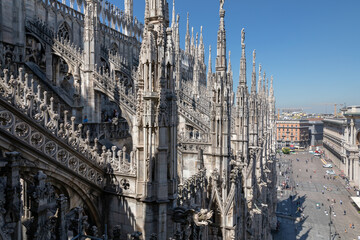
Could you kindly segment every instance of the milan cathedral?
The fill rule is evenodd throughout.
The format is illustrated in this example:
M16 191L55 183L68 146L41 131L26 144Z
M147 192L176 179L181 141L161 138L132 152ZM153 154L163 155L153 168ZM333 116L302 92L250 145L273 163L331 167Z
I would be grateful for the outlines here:
M174 0L171 20L167 0L145 0L145 15L143 24L133 14L133 0L124 0L124 10L102 0L0 0L0 239L29 240L64 239L142 239L146 240L235 239L269 240L277 222L276 216L275 101L272 76L270 83L260 65L257 73L255 49L252 58L252 75L249 89L246 73L245 29L241 30L241 53L239 84L235 95L233 87L233 73L226 41L224 0L220 0L215 69L212 69L211 46L209 50L209 63L205 64L205 49L202 29L195 35L187 17L185 49L180 48L179 17L176 13Z

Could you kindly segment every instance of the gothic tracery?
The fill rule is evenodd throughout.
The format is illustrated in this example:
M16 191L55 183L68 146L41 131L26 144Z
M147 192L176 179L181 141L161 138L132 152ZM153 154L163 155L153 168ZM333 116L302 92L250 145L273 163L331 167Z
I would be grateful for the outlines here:
M14 203L11 209L15 214L8 218L0 211L0 235L21 240L21 234L27 234L31 238L39 233L45 239L75 237L78 233L99 237L107 234L117 240L127 235L135 239L259 239L271 239L270 230L275 220L275 205L274 128L275 100L272 83L269 87L260 67L257 80L254 50L251 83L248 90L246 73L245 30L241 30L241 45L242 49L239 85L234 98L232 66L226 47L225 14L225 1L220 1L220 20L215 69L213 73L211 53L206 66L202 26L199 34L190 33L189 15L185 40L185 49L180 49L179 20L173 7L172 19L168 18L169 5L167 0L145 1L145 25L141 24L132 14L133 0L125 0L125 12L111 4L96 0L77 0L78 10L73 9L74 1L68 7L65 2L28 0L40 10L36 12L23 5L26 18L23 23L25 38L14 39L13 44L0 42L1 75L0 88L0 144L0 151L8 153L0 158L0 167L9 171L0 171L0 210L4 208L4 203ZM28 219L20 226L21 200ZM19 153L14 153L9 140L20 144ZM19 227L4 231L4 225ZM12 196L4 192L5 187L13 191ZM22 233L13 230L22 228L29 230ZM8 4L23 2L6 0ZM24 187L20 188L20 181L24 181ZM104 222L109 230L105 233ZM46 213L38 209L46 209Z

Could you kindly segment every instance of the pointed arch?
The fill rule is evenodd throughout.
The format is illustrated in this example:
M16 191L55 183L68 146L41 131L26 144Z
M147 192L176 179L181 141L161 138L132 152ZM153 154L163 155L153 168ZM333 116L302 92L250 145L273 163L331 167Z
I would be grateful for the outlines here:
M64 21L59 25L57 35L60 39L63 39L67 41L72 41L71 30L69 29L71 29L69 25L66 21Z

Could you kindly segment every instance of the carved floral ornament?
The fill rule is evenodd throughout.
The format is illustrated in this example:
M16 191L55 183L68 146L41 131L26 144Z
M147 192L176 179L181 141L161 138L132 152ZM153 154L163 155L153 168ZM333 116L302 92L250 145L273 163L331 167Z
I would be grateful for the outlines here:
M0 123L1 127L7 128L11 127L12 123L14 122L14 118L13 113L12 115L9 111L5 110L6 111L0 111Z
M68 167L74 171L86 177L91 181L101 186L102 186L103 180L100 173L93 169L89 172L87 165L83 164L78 168L79 163L79 159L70 156L69 152L64 149L60 149L56 143L47 139L42 133L33 130L33 128L28 124L23 122L19 119L15 118L13 114L6 110L1 110L0 106L0 127L14 133L14 136L26 142L28 142L35 147L43 151L46 155L55 160ZM64 137L66 136L64 133ZM18 122L15 124L13 123Z
M29 135L30 131L30 129L29 125L23 122L19 122L21 123L17 123L15 127L15 132L18 137L25 138Z

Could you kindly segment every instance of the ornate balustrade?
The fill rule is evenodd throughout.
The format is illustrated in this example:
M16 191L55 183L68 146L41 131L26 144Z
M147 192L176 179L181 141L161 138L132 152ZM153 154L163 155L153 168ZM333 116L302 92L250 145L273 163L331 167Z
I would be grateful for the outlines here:
M82 48L78 47L68 40L56 37L52 30L49 29L46 24L40 21L34 21L26 20L25 24L27 29L32 32L39 37L45 42L52 47L53 51L62 57L68 60L73 63L75 63L78 65L83 62L82 53L83 55Z
M208 100L201 95L200 95L198 99L196 99L195 106L198 109L204 114L210 117L209 114L210 110L209 112L210 105ZM194 102L193 101L192 94L192 86L188 86L188 84L184 83L182 83L180 93L180 97L189 102L190 103Z
M83 134L82 132L84 139L86 136L86 134L89 130L89 135L91 143L95 138L100 139L100 138L111 139L116 139L125 138L130 136L129 131L129 127L125 119L120 119L114 118L113 117L112 122L90 123L84 123L83 126Z
M52 47L55 53L57 53L62 57L66 59L70 60L70 62L77 63L77 65L78 65L83 62L83 52L81 48L74 45L75 44L69 41L70 40L67 41L61 38L56 38L56 36L53 40L53 44Z
M49 29L45 23L39 20L35 21L31 21L27 19L26 19L25 23L25 27L30 31L40 38L46 43L50 45L54 44L53 43L54 34L52 30Z
M85 20L84 19L84 14L79 11L76 10L70 6L68 6L56 0L50 0L50 5L57 10L59 10L63 12L64 14L68 14L73 17L81 21Z
M119 53L114 54L107 48L105 46L101 46L101 54L104 59L108 59L112 64L114 64L116 70L118 70L130 76L131 76L131 71L130 69L128 60L122 55L118 54Z
M136 175L136 163L132 153L129 161L124 161L124 155L113 147L111 150L104 147L102 149L102 153L98 154L98 140L94 139L94 146L90 145L90 133L88 130L84 139L83 137L83 124L75 125L75 117L69 117L68 111L64 111L64 118L60 119L60 114L55 111L53 98L48 99L46 91L42 92L39 84L35 90L34 79L30 80L27 74L24 75L21 68L18 77L9 76L8 70L4 70L3 77L0 78L0 97L2 105L0 112L0 127L21 140L39 150L51 158L59 162L73 171L100 186L103 186L103 170L109 162L118 174ZM24 118L31 119L31 123ZM14 115L15 111L20 114ZM16 109L8 110L15 107ZM9 107L10 103L13 107Z
M134 95L132 95L131 91L127 91L125 86L120 83L121 82L115 83L114 77L111 77L109 73L101 74L100 70L96 69L93 73L94 80L96 84L96 87L101 91L107 94L107 96L114 100L117 100L119 104L127 110L130 114L135 115L136 111L136 99ZM118 97L117 95L118 92Z
M178 133L178 138L179 142L186 143L207 143L209 142L209 138L208 134L201 133L201 134L196 132L192 131L185 131L187 132Z
M201 200L201 193L202 194L206 192L207 185L206 170L207 169L199 169L199 171L194 175L184 181L178 185L178 205L181 206L186 205L190 206L196 203L191 201ZM199 194L200 196L196 196Z
M206 132L209 130L210 126L209 127L210 123L209 120L202 118L200 114L187 106L184 106L184 103L183 105L179 99L178 104L178 109L181 114L192 123L200 129Z

